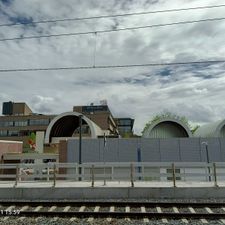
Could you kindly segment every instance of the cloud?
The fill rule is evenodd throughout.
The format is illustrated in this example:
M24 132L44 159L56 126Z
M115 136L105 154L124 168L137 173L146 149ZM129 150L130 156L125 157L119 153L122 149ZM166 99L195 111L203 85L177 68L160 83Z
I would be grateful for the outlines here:
M225 64L194 64L196 65L146 67L134 68L78 70L1 73L0 92L0 101L26 101L35 112L55 114L71 110L74 105L84 105L93 102L97 103L102 99L107 99L109 106L115 117L135 117L135 132L140 133L146 123L154 115L165 109L177 114L186 116L194 123L204 123L224 118L225 112L224 105ZM25 40L0 42L0 69L27 68L66 67L74 66L113 65L174 62L223 59L225 54L224 35L225 21L181 25L131 31L111 32L110 33ZM0 19L2 23L48 20L73 17L84 17L132 12L159 10L182 7L189 7L222 4L218 1L203 1L177 0L173 1L165 0L132 0L112 1L92 0L85 1L77 0L47 0L44 5L41 1L14 0L0 1ZM217 17L223 17L224 8L200 10L126 17L64 22L6 27L0 27L0 38L90 31L165 23Z

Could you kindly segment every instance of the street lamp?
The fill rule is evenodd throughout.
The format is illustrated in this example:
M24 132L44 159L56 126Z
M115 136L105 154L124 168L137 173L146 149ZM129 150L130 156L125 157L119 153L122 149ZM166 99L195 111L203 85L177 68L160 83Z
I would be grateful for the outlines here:
M200 144L205 145L206 155L207 162L209 165L209 157L208 146L208 142L203 142ZM210 166L208 166L209 177L209 181L211 181L210 170Z

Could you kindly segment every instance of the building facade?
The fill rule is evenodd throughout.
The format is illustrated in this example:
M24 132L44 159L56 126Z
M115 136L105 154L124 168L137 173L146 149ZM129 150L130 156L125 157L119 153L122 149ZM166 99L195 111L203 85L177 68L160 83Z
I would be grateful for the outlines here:
M4 102L3 105L2 112L3 116L0 116L0 139L9 140L19 141L23 141L23 144L24 148L29 148L30 145L29 140L32 133L34 133L34 134L38 131L43 131L45 132L50 122L55 116L56 115L47 115L37 114L33 113L31 109L28 107L26 103L22 103Z
M88 106L74 106L73 109L74 112L78 112L81 113L87 117L99 126L103 131L106 135L119 135L119 133L116 121L111 112L108 106L109 105L94 105L92 104Z
M116 118L116 121L119 133L122 137L126 135L126 134L133 135L133 131L134 119L130 118Z
M99 105L95 105L73 106L73 112L64 113L57 115L46 115L34 113L32 111L26 103L3 102L2 115L0 118L0 140L6 140L23 141L23 147L29 149L31 144L32 135L35 136L36 132L41 131L48 134L48 140L45 138L47 144L51 144L52 139L56 141L53 143L58 143L61 137L66 138L75 138L79 136L79 115L83 115L82 124L82 133L83 137L101 138L105 135L109 137L118 137L122 134L127 131L132 131L134 120L129 118L122 119L124 118L115 119L106 103ZM119 132L118 127L120 127L121 134Z

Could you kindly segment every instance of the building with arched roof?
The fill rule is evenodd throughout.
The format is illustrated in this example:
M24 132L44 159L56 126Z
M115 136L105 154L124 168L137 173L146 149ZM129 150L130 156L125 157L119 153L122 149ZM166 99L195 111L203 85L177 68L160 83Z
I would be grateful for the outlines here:
M86 127L88 131L85 133L88 133L90 138L96 138L101 135L103 135L103 132L101 128L88 118L82 114L77 112L68 112L60 114L53 119L51 121L48 127L47 128L45 138L45 142L46 144L53 143L57 143L62 139L69 138L67 137L72 137L74 133L79 127L79 116L82 116L82 127Z
M195 137L225 137L225 120L221 120L219 121L203 125L197 129L195 133L194 134Z
M147 138L165 138L184 137L192 137L192 134L189 128L186 124L179 120L172 118L167 117L169 118L164 117L166 118L162 118L152 123L148 128L144 130L143 135L142 137Z
M51 132L48 131L47 137L45 139L46 144L51 144L53 139L56 141L52 144L58 143L60 137L68 138L76 136L77 137L79 133L78 125L79 121L78 115L82 115L85 116L83 120L82 129L82 133L83 137L88 137L93 138L100 137L104 135L112 137L119 137L118 125L108 106L106 102L104 102L99 105L93 105L95 104L80 106L74 106L73 109L74 113L67 115L66 113L58 115L56 114L51 115L47 115L35 113L31 110L27 104L23 102L19 103L11 102L4 102L2 109L2 115L0 115L0 139L9 140L19 141L23 141L23 147L24 151L29 151L31 148L31 141L33 146L35 146L35 140L37 132L44 132L46 135L47 128L50 127L51 128ZM51 121L56 119L58 119L52 128L51 126L52 125ZM63 115L63 118L58 118Z

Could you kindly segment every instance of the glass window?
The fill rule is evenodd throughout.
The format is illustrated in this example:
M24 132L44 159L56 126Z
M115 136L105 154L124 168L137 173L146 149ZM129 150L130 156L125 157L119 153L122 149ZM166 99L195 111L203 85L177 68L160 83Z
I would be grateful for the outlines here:
M49 123L49 119L38 119L34 120L36 119L31 119L29 123L29 125L32 125L30 126L35 125L48 125Z
M13 121L0 121L0 127L10 127L14 125Z
M130 126L122 126L124 127L119 127L119 131L123 133L133 132L132 131Z
M118 125L124 126L129 125L131 125L131 120L125 119L124 120L120 120L118 121Z
M7 136L7 130L0 130L0 136Z
M28 122L26 121L15 121L15 126L27 126L28 124Z
M12 130L14 131L11 130L9 131L8 132L8 136L19 136L19 131L18 131L14 130L16 131Z

